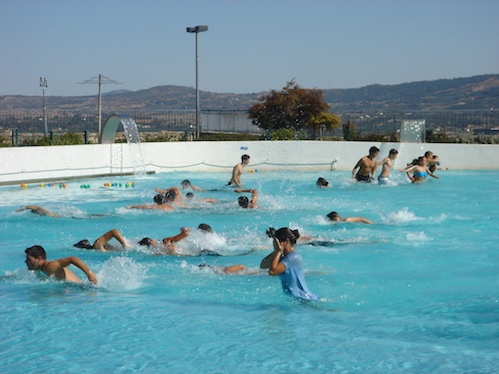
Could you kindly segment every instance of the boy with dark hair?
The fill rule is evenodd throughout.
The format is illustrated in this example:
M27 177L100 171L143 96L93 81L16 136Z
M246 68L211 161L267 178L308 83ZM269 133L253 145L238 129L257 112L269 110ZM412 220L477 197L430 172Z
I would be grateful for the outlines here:
M87 276L90 282L94 284L98 282L96 275L92 272L82 260L75 256L72 256L52 261L48 261L46 258L46 253L43 247L36 245L30 247L25 250L26 256L25 262L29 270L36 271L41 271L51 277L61 280L78 283L83 283L72 271L67 268L69 265L73 265L81 269Z

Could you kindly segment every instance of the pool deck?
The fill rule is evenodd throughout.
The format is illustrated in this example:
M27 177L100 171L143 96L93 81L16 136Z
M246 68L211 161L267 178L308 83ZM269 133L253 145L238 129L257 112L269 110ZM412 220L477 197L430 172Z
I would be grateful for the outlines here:
M499 145L424 143L337 142L329 141L235 141L231 142L180 142L125 144L104 144L61 146L1 148L0 185L27 183L143 173L156 173L177 171L230 172L234 165L239 162L242 154L251 155L251 163L246 168L260 171L286 169L328 171L350 171L361 157L366 156L371 145L380 148L379 161L388 155L389 150L395 148L400 152L394 166L399 169L428 150L439 156L442 168L452 170L499 170Z

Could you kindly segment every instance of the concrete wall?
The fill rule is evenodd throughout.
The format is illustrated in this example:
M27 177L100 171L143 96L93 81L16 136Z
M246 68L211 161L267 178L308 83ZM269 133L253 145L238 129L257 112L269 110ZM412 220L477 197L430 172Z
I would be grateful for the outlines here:
M139 145L117 144L35 147L0 148L0 184L12 184L109 175L117 175L138 172L203 171L230 171L234 165L240 161L240 156L246 153L251 156L250 168L262 170L289 169L304 170L331 170L331 166L338 170L351 170L360 157L367 155L369 147L374 145L381 149L378 159L385 157L391 148L399 149L399 156L395 164L397 168L402 167L427 150L431 150L440 157L442 168L457 169L499 169L499 145L435 144L356 142L298 141L237 141L235 142L189 142L143 143Z

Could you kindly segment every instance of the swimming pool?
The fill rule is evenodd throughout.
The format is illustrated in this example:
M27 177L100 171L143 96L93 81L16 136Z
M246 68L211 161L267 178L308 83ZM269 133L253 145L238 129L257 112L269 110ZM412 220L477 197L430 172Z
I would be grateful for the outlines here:
M0 345L0 370L5 373L58 372L169 372L173 373L350 372L496 372L499 359L499 310L498 193L499 173L482 171L437 171L441 178L413 186L402 174L394 175L395 185L385 186L350 183L350 172L246 172L243 176L245 187L258 189L260 210L241 210L237 205L237 194L223 187L230 177L227 173L167 173L135 178L91 179L41 187L37 185L1 187L1 254L0 311L3 322ZM222 265L243 264L256 272L260 260L270 252L271 241L264 233L268 227L290 226L326 245L299 244L310 289L321 297L321 302L300 302L283 294L278 278L265 275L219 275L198 264ZM183 243L186 253L208 246L224 256L158 257L134 244L130 250L116 253L100 253L72 248L79 239L94 239L111 228L118 228L132 244L146 236L160 238L176 234L183 225L194 228L201 222L210 224L217 233L203 244L196 234ZM38 243L44 246L50 260L76 254L99 276L99 287L71 285L37 277L24 268L24 248ZM195 194L197 198L210 197L217 199L216 205L199 201L192 208L163 212L125 209L130 204L150 203L156 187L178 186L187 177L194 185L213 190ZM327 222L325 215L334 209L344 216L363 216L375 222L371 225ZM14 210L28 204L40 205L65 217L51 218ZM318 177L325 177L333 187L321 190L314 185Z

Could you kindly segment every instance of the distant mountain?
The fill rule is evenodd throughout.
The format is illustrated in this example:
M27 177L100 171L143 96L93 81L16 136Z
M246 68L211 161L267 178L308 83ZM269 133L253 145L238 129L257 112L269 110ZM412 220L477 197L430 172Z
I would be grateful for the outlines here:
M490 74L471 77L415 82L393 85L374 85L353 89L324 89L324 98L331 108L331 112L340 111L365 111L372 110L395 111L422 110L479 110L495 108L499 110L499 74ZM103 94L103 111L120 113L136 111L149 112L159 112L183 109L195 109L196 90L190 87L167 85L136 91L119 90ZM246 110L267 92L241 94L200 91L201 110ZM47 109L53 113L59 111L66 111L83 113L96 111L97 95L92 96L74 96L70 97L50 96L46 97ZM41 106L41 96L0 96L0 113L39 110Z
M356 89L333 89L324 91L325 100L330 104L332 113L336 110L366 110L370 109L403 111L410 110L450 110L489 109L494 108L499 109L499 74L493 75L483 75L466 78L443 79L439 80L407 83L395 85L372 85Z

